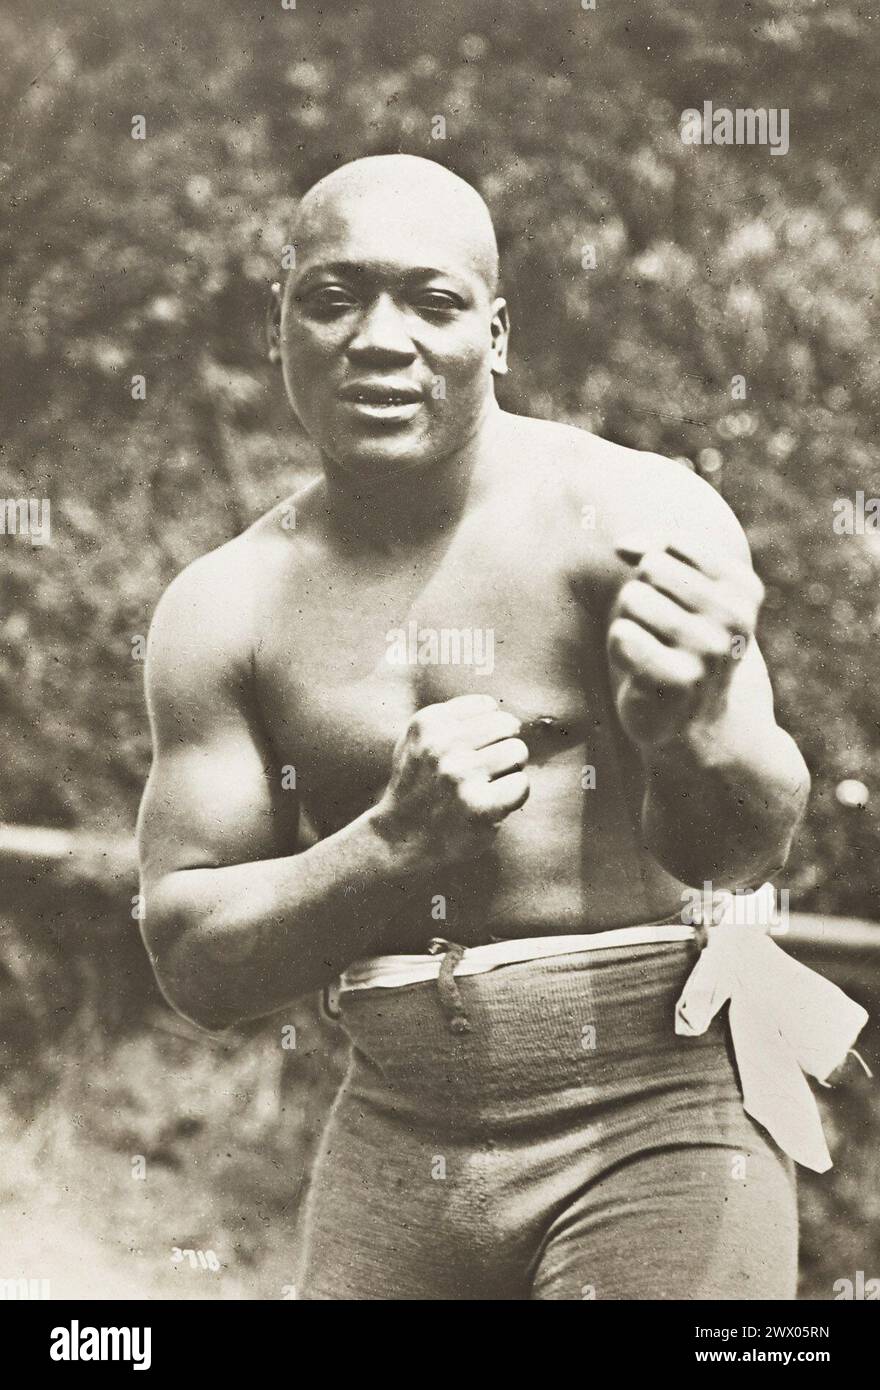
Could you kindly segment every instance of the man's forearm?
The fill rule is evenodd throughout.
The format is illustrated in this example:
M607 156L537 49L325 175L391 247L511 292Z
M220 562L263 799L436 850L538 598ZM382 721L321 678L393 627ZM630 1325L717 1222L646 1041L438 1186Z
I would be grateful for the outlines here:
M375 952L416 877L405 851L386 837L375 809L300 854L224 867L179 870L168 875L146 896L147 937L159 981L172 1005L204 1027L217 1029L274 1011L306 992L322 987L355 959Z
M698 886L709 880L717 887L750 886L764 881L785 864L793 837L806 805L810 784L809 772L793 740L775 724L763 730L749 728L747 719L730 720L710 727L692 727L645 759L646 783L642 822L648 848L665 869L684 882Z

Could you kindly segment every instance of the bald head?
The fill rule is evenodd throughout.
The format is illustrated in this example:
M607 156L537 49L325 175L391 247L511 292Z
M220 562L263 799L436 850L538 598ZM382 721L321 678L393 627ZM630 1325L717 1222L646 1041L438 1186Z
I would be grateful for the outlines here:
M367 223L388 233L390 242L408 242L420 265L430 250L434 261L464 264L483 279L490 298L496 296L498 281L498 249L489 209L479 193L462 178L431 160L412 155L398 154L364 157L341 166L315 184L300 201L291 233L299 264L326 248L327 243Z
M374 478L425 468L455 454L474 438L494 407L494 376L505 375L509 324L506 303L496 292L498 268L497 246L489 212L479 193L462 179L430 160L402 154L364 158L340 167L309 190L300 202L291 235L295 258L273 322L288 396L304 428L319 446L326 468Z

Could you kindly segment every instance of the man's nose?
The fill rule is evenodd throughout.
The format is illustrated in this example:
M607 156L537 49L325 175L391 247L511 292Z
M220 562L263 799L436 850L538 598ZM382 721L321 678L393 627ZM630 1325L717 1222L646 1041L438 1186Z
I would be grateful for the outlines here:
M402 315L391 297L383 294L376 299L366 310L356 333L347 346L348 355L352 360L363 362L368 359L410 361L417 355Z

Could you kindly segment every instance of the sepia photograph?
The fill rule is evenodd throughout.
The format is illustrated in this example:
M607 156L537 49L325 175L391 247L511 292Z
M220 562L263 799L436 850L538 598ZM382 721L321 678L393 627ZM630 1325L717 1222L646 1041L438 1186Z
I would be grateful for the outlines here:
M4 413L0 457L0 1301L44 1318L32 1358L160 1369L165 1309L218 1325L227 1304L321 1301L522 1301L686 1305L656 1355L693 1361L836 1362L832 1303L880 1300L880 452L880 161L875 125L880 18L845 0L511 0L325 0L1 2Z

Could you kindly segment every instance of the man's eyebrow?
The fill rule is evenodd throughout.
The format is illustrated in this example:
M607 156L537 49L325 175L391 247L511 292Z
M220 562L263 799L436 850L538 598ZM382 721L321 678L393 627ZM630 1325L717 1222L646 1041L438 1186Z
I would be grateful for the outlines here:
M333 261L309 266L302 274L299 280L300 285L323 275L366 279L380 276L393 278L405 283L416 283L435 278L459 279L453 270L437 267L421 267L393 268L356 261Z

